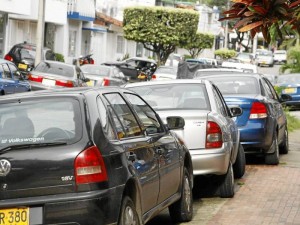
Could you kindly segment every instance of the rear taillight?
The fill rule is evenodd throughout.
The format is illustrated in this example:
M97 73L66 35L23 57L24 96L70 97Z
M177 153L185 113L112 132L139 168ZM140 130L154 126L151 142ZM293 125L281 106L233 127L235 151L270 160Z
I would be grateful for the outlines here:
M105 78L104 77L102 85L105 86L109 86L110 84L110 80Z
M28 80L36 82L40 82L40 84L43 80L43 77L35 75L29 74L28 76Z
M210 121L207 122L206 135L206 148L219 148L221 147L223 143L222 138L222 133L221 129L217 123Z
M94 61L91 57L89 61L90 61L90 64L94 64Z
M9 54L5 55L4 59L9 61L13 62L13 58L9 55L7 55Z
M154 73L151 78L153 80L157 79L156 78L156 75Z
M74 87L74 83L73 82L68 80L69 81L60 80L56 80L55 84L56 86L69 87Z
M266 104L264 104L260 102L253 102L250 113L249 119L257 119L266 118L267 116L267 109L265 105Z
M83 151L76 157L75 162L75 174L76 184L83 184L101 182L106 181L108 180L107 175L106 169L103 158L99 150L96 146L93 146Z

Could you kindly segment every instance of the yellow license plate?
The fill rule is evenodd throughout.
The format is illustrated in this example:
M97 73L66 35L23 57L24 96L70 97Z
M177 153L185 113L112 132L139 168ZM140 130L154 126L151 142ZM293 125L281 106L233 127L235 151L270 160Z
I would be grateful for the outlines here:
M10 209L1 209L0 212L0 224L3 225L29 225L29 208L12 208Z
M28 66L29 65L19 63L18 66L19 69L22 69L26 70Z
M87 86L94 86L94 81L90 80L91 81L86 82Z
M284 91L286 93L296 93L296 88L285 88Z

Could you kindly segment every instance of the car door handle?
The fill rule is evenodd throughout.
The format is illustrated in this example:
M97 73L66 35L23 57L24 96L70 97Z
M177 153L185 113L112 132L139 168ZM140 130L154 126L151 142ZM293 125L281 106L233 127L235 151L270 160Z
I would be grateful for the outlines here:
M131 152L130 152L128 156L128 160L133 162L134 161L136 160L136 154L135 154Z
M156 150L157 154L162 155L164 154L164 149L160 147L157 147Z

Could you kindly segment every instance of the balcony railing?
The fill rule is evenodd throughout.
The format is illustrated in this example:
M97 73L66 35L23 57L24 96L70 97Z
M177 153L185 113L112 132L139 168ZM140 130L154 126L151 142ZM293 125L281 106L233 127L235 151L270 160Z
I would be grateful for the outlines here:
M95 4L94 0L68 0L68 18L73 19L75 19L85 21L94 21L95 19Z

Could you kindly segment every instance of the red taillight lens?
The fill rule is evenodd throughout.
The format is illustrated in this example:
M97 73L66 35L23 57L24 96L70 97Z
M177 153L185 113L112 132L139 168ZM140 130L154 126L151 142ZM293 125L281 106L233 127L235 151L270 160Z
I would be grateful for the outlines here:
M104 162L104 161L100 152L96 146L93 146L83 151L76 157L75 162L75 173L76 185L80 184L93 183L106 181L108 180L107 175L106 168Z
M156 75L154 73L151 78L153 80L157 79L156 78Z
M221 147L223 143L222 138L222 132L218 124L214 122L210 121L207 122L206 135L206 148L219 148Z
M4 59L9 61L13 62L13 58L9 55L7 55L9 54L5 55Z
M57 79L55 84L56 86L69 87L74 87L74 83L73 82L68 80L69 81L58 80Z
M94 61L91 57L89 61L90 61L90 64L94 64Z
M40 84L43 80L43 77L35 75L29 74L28 76L28 80L36 82L40 82Z
M109 86L110 84L110 80L105 78L104 77L102 85L105 86Z
M257 119L266 118L267 116L267 109L265 105L266 104L264 104L260 102L253 102L252 107L251 109L249 118L252 119Z

